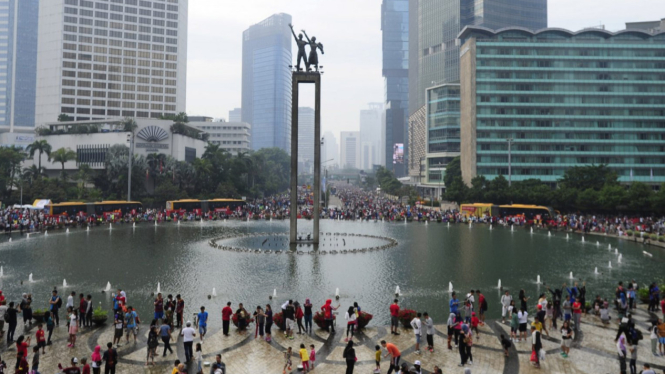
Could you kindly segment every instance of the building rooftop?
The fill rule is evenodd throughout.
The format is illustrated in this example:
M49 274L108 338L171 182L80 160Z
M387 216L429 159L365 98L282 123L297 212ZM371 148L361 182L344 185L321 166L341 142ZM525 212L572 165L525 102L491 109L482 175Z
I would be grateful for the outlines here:
M464 40L473 37L484 36L488 38L492 38L506 34L523 33L525 37L533 37L548 36L559 37L563 36L567 38L586 36L600 37L606 39L610 39L622 36L630 36L644 40L656 38L665 42L665 30L654 32L647 31L643 29L627 29L614 32L599 28L588 28L576 32L561 28L546 28L538 30L533 30L521 27L508 27L495 30L480 26L466 26L458 35L458 39Z

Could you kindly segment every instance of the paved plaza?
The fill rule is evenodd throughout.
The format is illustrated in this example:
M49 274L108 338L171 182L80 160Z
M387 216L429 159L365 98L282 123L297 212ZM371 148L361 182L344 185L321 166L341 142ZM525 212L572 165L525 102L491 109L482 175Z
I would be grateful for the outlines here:
M543 373L561 374L592 373L617 373L619 367L614 340L618 325L614 323L604 328L596 316L583 317L581 337L574 342L569 359L559 356L560 334L555 331L550 338L544 336L543 345L548 353L539 370L529 364L531 349L530 343L516 343L510 351L510 357L504 357L499 340L499 334L509 335L509 326L493 320L483 326L472 350L473 360L472 372L492 374ZM307 347L314 343L317 352L315 372L330 374L345 373L345 364L342 356L345 334L340 324L336 334L329 334L323 330L315 330L313 335L296 335L294 340L287 339L274 328L272 344L254 338L254 331L241 333L232 329L230 336L225 337L220 329L209 331L203 345L204 361L213 362L216 354L221 353L229 374L242 373L281 373L283 362L283 353L289 345L295 349L303 342ZM434 339L435 353L423 352L420 356L415 353L413 332L400 328L401 336L391 335L388 327L369 327L356 337L358 362L354 373L372 374L374 367L374 346L382 339L395 344L402 351L402 360L410 364L419 359L427 373L436 365L442 368L444 373L463 373L463 369L458 367L459 357L457 350L450 351L446 349L446 326L439 324ZM89 358L94 348L98 344L104 348L112 339L112 327L108 324L101 328L84 329L79 335L76 348L67 348L67 337L64 325L55 330L52 346L47 347L47 353L41 357L40 373L54 373L58 363L66 364L72 357ZM147 347L147 329L144 324L137 343L125 343L124 338L118 351L120 358L117 373L170 373L174 359L185 359L181 337L176 345L175 353L162 357L163 344L158 349L159 356L156 360L156 366L145 366ZM659 372L665 369L665 357L655 357L651 353L647 322L651 317L643 306L634 313L637 328L644 332L645 339L640 344L638 360L638 373L642 362L648 362ZM16 346L8 347L3 341L0 345L0 350L12 373L15 360ZM34 335L34 327L25 331L20 325L16 335L25 334ZM388 362L386 358L382 363L382 373L387 372ZM295 374L298 359L294 354L293 361ZM197 372L192 365L189 373ZM203 373L210 372L208 366Z

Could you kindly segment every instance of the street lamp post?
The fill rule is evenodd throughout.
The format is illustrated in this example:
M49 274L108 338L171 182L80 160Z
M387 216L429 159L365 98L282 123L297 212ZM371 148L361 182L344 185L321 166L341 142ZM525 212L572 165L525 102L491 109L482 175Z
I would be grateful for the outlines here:
M130 144L130 147L128 161L128 190L127 201L131 201L131 192L132 170L132 162L134 150L134 135L132 130L127 136L127 140Z
M515 140L512 138L507 138L506 140L508 143L508 176L509 188L511 185L511 178L512 174L511 165L511 154L512 142Z

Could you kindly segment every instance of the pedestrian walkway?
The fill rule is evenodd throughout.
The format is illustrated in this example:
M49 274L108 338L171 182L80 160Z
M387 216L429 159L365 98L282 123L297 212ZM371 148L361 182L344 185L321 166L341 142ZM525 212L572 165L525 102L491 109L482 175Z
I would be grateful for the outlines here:
M533 368L529 362L531 347L530 341L517 343L510 350L510 357L505 357L499 341L500 333L509 336L509 326L493 320L480 328L480 336L474 339L472 373L495 374L541 373L556 374L616 373L619 367L614 340L617 329L615 314L609 327L604 327L596 316L582 317L582 332L573 344L569 358L565 359L560 356L560 332L551 331L551 337L543 336L543 346L547 353L545 360L541 362L541 369ZM345 373L346 366L342 357L345 335L340 325L336 334L330 334L322 330L315 330L312 335L295 335L293 340L287 339L274 327L272 344L254 337L253 330L240 333L234 331L227 337L223 335L221 330L210 330L202 347L204 362L214 362L216 354L221 353L229 374L262 373L281 373L283 362L283 353L287 347L294 347L293 372L297 373L297 349L302 342L308 347L312 343L317 351L315 373L338 374ZM447 351L446 325L435 325L434 353L424 351L419 356L415 351L415 340L411 330L400 329L401 336L391 335L389 327L368 327L356 336L356 354L358 358L355 373L370 374L374 368L374 347L382 339L396 345L402 351L402 361L411 365L417 360L422 361L423 372L429 373L436 364L446 373L463 373L463 369L458 366L460 359L457 350ZM41 358L40 373L56 373L58 363L68 364L72 357L89 358L95 346L100 345L104 351L108 342L112 341L112 325L84 330L78 336L76 349L67 348L67 335L64 324L54 331L53 344ZM180 338L176 344L175 353L162 356L163 344L157 348L156 366L145 366L148 329L143 324L137 343L126 343L124 336L118 351L120 358L116 373L120 374L151 373L170 373L176 358L184 359L184 349ZM665 369L665 357L655 357L651 353L647 322L652 317L643 306L633 314L637 328L643 332L644 340L639 343L638 373L643 362L647 362L660 373ZM16 350L15 346L7 347L4 341L0 345L1 358L8 364L9 372L13 372ZM35 327L25 331L20 325L15 336L22 334L34 336ZM388 360L381 361L383 374L387 372ZM195 365L191 365L189 373L196 373ZM210 367L204 367L204 373L209 374ZM28 363L33 356L31 348Z

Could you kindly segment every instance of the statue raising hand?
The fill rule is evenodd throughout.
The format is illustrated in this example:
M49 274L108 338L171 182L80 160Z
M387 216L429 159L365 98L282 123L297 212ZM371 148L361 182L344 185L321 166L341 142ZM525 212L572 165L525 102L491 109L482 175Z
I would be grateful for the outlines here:
M307 57L305 47L308 43L307 41L303 40L303 34L296 35L293 29L293 25L289 23L289 27L290 27L295 40L298 47L297 66L297 71L302 71L300 64L302 59L307 67L309 66Z
M317 73L319 68L318 63L318 56L317 49L320 49L321 53L324 54L323 44L317 42L314 36L310 39L303 29L302 32L307 40L310 47L310 52L309 57L306 63L308 73L313 65Z

